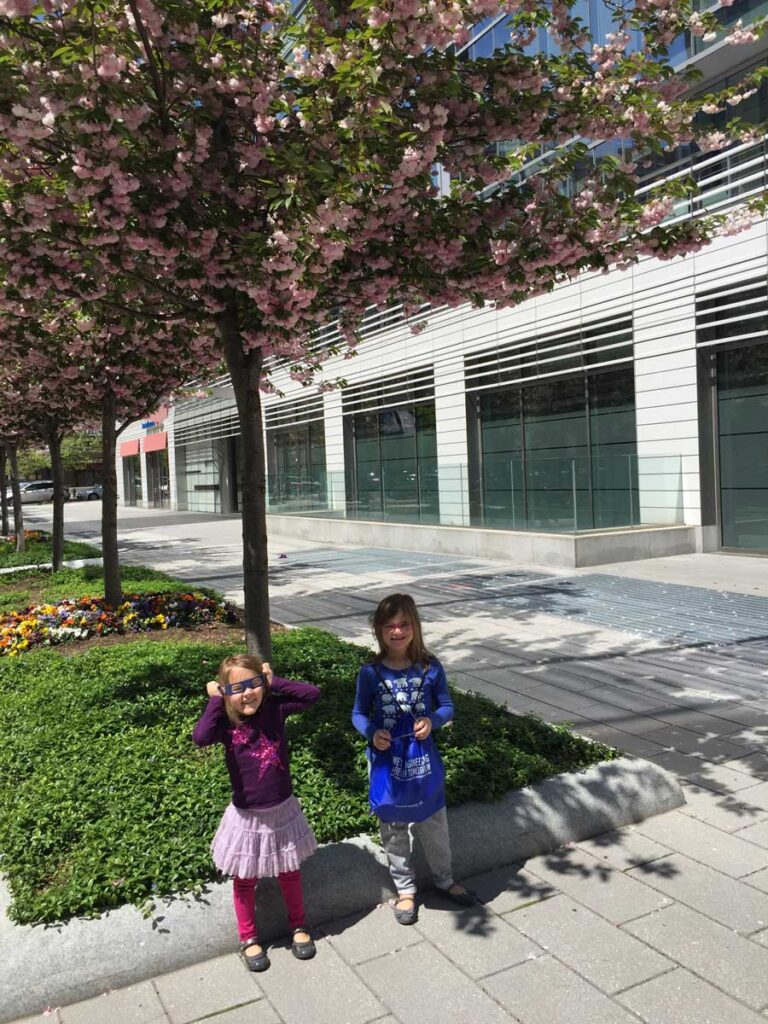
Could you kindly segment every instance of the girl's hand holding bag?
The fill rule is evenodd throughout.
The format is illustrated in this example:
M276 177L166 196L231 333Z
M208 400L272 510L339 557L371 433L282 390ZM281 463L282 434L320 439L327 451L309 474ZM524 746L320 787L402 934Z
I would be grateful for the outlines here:
M413 733L413 716L403 715L391 731L391 744L387 750L381 751L373 748L370 775L369 795L371 811L383 821L407 823L424 821L445 806L445 774L442 759L431 735L425 740L417 740Z

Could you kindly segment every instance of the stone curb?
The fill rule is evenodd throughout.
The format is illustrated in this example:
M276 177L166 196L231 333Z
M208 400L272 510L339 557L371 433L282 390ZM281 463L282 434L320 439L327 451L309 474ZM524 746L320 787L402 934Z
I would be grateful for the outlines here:
M0 575L9 575L37 569L52 569L52 563L39 563L18 566L6 567L0 569ZM103 565L103 560L101 556L98 557L70 560L62 562L62 568L66 569L69 568L73 569L80 568L92 565L99 566Z
M3 886L0 897L0 1023L94 996L237 949L229 884L211 884L200 898L178 899L159 904L151 918L128 905L94 920L74 919L61 926L13 926L4 912L9 899ZM678 807L686 801L674 776L650 762L624 757L592 767L583 773L561 775L537 785L509 793L496 804L464 804L449 811L455 877L467 877L551 851L566 842L579 841ZM311 925L317 925L374 907L393 894L383 852L370 839L359 837L321 847L304 865L305 899ZM270 880L259 887L259 924L262 937L268 941L287 935L287 921L277 886ZM420 877L427 878L422 864Z

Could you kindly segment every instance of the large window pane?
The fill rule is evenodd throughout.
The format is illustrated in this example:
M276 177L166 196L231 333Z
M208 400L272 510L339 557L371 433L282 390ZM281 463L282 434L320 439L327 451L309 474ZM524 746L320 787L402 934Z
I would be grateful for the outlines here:
M631 369L624 368L614 371L590 375L589 389L591 460L593 516L595 528L606 528L633 524L639 513L636 446L636 427L633 377Z
M763 344L717 353L717 366L722 540L723 546L768 552L768 344Z
M526 459L526 483L528 495L528 525L535 529L587 529L592 527L589 486L585 384L583 376L539 382L523 390L524 432Z
M545 380L478 395L481 470L479 474L481 522L490 527L567 531L630 525L637 520L638 504L633 367L629 365L613 370Z
M481 434L483 456L482 463L482 502L485 525L512 528L525 525L524 497L522 487L520 404L520 390L511 390L504 392L482 393L480 397Z
M292 511L322 509L326 506L326 468L324 426L320 421L267 430L267 449L269 493L269 508L274 511Z
M362 518L418 522L439 522L435 417L433 402L417 405L404 405L352 416L352 431L347 436L348 442L354 445L354 492L352 499L354 514Z

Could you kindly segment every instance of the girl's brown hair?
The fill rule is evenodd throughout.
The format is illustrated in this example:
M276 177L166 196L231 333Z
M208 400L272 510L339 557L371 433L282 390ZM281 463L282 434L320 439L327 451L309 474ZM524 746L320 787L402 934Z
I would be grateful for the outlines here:
M413 635L408 648L408 655L413 662L426 666L434 656L426 647L423 639L421 622L415 602L411 596L406 594L394 593L382 599L371 617L371 626L379 646L379 653L375 656L374 661L380 661L387 655L387 647L384 640L383 625L399 615L408 619L412 627Z
M218 672L218 682L220 690L223 694L224 685L228 683L230 671L234 668L245 668L252 672L254 676L259 675L263 669L262 661L255 656L246 654L237 654L226 657L221 663ZM228 717L233 724L238 725L246 719L241 715L232 707L230 698L225 696L225 709ZM266 691L263 699L267 699L268 691Z

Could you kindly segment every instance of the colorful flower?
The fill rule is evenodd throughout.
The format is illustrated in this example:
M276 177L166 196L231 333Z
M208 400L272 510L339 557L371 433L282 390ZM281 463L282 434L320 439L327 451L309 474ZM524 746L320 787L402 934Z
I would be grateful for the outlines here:
M57 644L88 637L182 627L217 621L232 623L237 617L234 607L226 602L219 602L204 594L186 593L124 595L124 601L113 611L102 598L87 597L37 605L24 610L0 614L0 656L13 656L35 646Z

